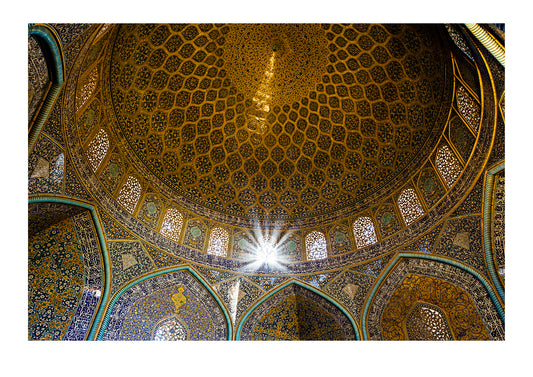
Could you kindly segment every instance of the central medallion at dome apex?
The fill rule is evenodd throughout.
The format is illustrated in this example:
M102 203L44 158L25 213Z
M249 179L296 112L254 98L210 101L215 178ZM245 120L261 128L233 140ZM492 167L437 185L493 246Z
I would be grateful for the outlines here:
M436 122L442 103L449 103L444 91L446 58L438 30L430 25L297 25L181 24L177 25L122 25L116 35L110 63L110 88L117 124L129 148L151 173L178 196L209 211L243 218L300 219L353 207L368 200L378 200L408 181L410 172L418 169L434 148L445 122Z
M250 25L233 25L227 35L223 56L228 76L238 92L243 94L245 98L252 98L252 109L264 103L266 112L275 106L281 106L292 103L296 99L306 97L310 91L314 89L326 72L328 52L328 41L325 36L325 31L319 25L299 24L268 24Z

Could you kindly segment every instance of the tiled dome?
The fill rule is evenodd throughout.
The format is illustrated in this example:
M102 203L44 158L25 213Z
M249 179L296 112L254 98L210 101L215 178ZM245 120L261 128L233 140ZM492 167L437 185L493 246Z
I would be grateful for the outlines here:
M112 48L108 53L109 81L105 86L113 111L111 124L124 147L122 151L135 165L142 164L148 173L143 176L173 199L178 196L194 206L195 211L224 222L268 220L304 221L308 224L323 221L320 215L361 211L402 185L418 170L432 151L445 125L439 113L447 110L451 101L450 76L446 74L450 60L443 52L438 29L432 26L271 24L255 25L124 25L117 27Z

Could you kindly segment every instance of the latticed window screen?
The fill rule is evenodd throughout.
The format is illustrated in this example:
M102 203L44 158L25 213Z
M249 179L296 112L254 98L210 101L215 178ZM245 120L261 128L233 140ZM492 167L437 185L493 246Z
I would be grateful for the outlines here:
M125 207L129 211L127 212L133 213L141 194L142 188L137 178L132 176L128 176L120 191L118 196L117 201Z
M183 217L181 213L177 209L173 208L169 208L166 212L161 226L160 233L164 236L177 242L179 241L179 237L183 223Z
M180 322L177 318L173 316L159 324L156 328L153 334L153 340L160 341L172 341L187 340L187 330Z
M96 171L105 157L108 151L109 147L109 139L107 134L104 129L100 129L99 131L89 144L87 151L87 157L92 167L93 171Z
M227 256L229 240L229 236L228 232L224 229L219 227L216 227L212 229L208 245L207 252L209 254L220 256Z
M326 239L323 233L318 231L313 231L307 235L305 239L307 258L309 260L314 260L323 259L327 257L327 246Z
M479 105L463 86L460 86L457 90L457 103L459 110L470 126L477 132L480 124L481 118L481 110Z
M408 188L403 190L398 199L398 206L406 225L410 224L424 213L423 208L413 188Z
M415 307L411 312L408 317L406 325L409 340L453 340L453 337L445 316L439 308L427 304L419 303Z
M353 230L356 243L358 249L363 247L377 242L377 238L372 220L368 217L358 217L353 224Z
M95 91L98 79L98 70L96 66L93 69L85 79L82 85L78 90L76 98L76 110L78 110L85 105L90 98L91 98Z
M446 183L447 187L451 187L461 172L462 168L458 160L453 152L447 145L442 145L437 152L435 163L438 170L441 175Z

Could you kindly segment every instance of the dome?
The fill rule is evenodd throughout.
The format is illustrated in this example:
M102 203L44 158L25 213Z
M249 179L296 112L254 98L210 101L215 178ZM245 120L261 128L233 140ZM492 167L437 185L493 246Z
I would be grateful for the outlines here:
M250 224L267 221L292 229L299 224L317 224L361 212L406 183L423 164L435 147L444 128L451 101L451 59L441 47L443 42L437 28L429 26L333 25L231 25L123 25L114 31L105 63L104 101L110 105L109 123L125 156L160 193L201 215L229 224Z
M326 254L328 268L379 255L381 240L401 237L402 229L409 227L412 233L427 212L456 180L464 166L453 152L446 161L447 169L455 172L446 184L435 157L447 147L446 135L454 96L452 42L442 25L342 24L128 24L112 26L81 59L81 67L95 67L79 76L75 104L78 128L74 132L86 156L97 155L94 114L99 111L101 127L110 143L106 166L91 168L97 189L117 202L116 212L137 217L136 229L156 230L155 240L161 235L193 250L208 252L208 232L216 226L227 230L227 247L213 254L234 260L232 269L245 269L266 243L275 248L285 266L278 271L319 270ZM175 211L186 234L173 236L155 221L163 215L164 207ZM365 231L360 231L357 241L364 246L356 254L351 235L355 219L368 219ZM312 231L325 238L317 254L305 246ZM84 92L95 85L98 96L88 105ZM227 267L224 260L208 258L210 264ZM204 259L206 254L200 252L192 260Z
M494 26L437 24L166 24L30 25L30 44L29 206L31 299L31 337L54 333L38 324L43 315L47 268L71 296L65 316L74 318L70 328L65 321L56 332L66 339L130 340L243 339L503 339L504 248L503 244L504 166L504 37ZM51 256L56 245L68 263L58 265ZM459 318L466 316L472 320L467 327ZM52 42L45 52L38 47ZM57 58L47 63L49 52Z

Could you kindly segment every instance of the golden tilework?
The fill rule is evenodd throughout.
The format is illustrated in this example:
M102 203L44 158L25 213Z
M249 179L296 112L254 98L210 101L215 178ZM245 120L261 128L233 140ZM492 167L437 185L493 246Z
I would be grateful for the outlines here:
M240 330L237 339L244 340L343 340L351 340L356 339L356 331L353 324L342 310L326 298L314 292L299 284L290 284L264 300L255 308L239 326Z
M157 229L158 220L162 212L164 204L164 199L162 200L161 196L152 192L152 190L148 190L151 192L146 193L140 203L138 212L136 217L142 221L153 229Z
M449 123L449 134L450 140L453 145L465 163L468 159L475 143L475 138L472 132L455 110L451 113L454 114L452 118Z
M501 277L505 279L505 170L497 175L494 182L494 186L492 214L492 225L491 229L492 233L492 242L495 262Z
M377 191L409 165L412 159L427 156L433 147L425 142L442 124L436 124L438 104L444 97L445 65L435 30L423 26L379 25L307 25L297 24L231 25L191 24L187 25L123 25L117 27L113 48L107 58L110 65L109 93L119 133L150 172L175 193L204 208L245 218L301 218L344 208Z
M330 246L330 255L334 255L346 253L350 252L354 250L352 243L349 227L341 224L338 224L329 231L329 235L328 242Z
M262 102L269 106L263 110L267 116L271 107L282 106L291 102L296 98L306 97L309 91L314 89L320 81L328 63L328 41L325 37L325 30L318 24L244 24L232 26L225 38L223 56L229 78L240 93L254 102L249 113L254 110L262 110L260 106Z
M101 340L286 339L456 339L504 339L504 315L489 279L482 253L481 199L483 170L504 158L503 118L491 119L491 98L502 98L504 71L490 62L494 83L478 61L461 63L443 25L339 25L137 24L131 25L56 26L66 64L68 80L29 156L28 177L30 197L45 194L77 198L94 205L96 230L103 233L105 252L92 257L105 258L111 274L103 280L104 267L97 263L85 271L99 272L99 282L81 290L93 300L84 304L74 292L57 309L69 309L76 298L80 303L68 330L41 326L56 322L52 299L43 307L36 293L31 298L29 337L83 340L92 328ZM255 252L248 239L259 224L279 231L280 268L246 269ZM504 175L500 176L495 187L492 239L500 274L504 274ZM84 221L74 222L79 240L97 250L101 234L83 235L93 231L88 213ZM390 270L389 262L405 251L414 255ZM365 330L356 328L364 317L368 319ZM94 317L102 296L102 312ZM478 110L483 102L483 125ZM36 280L37 285L45 271L41 269ZM384 283L374 292L375 281ZM278 289L293 278L295 283Z
M180 286L160 290L144 297L134 303L130 309L126 316L125 322L121 331L121 336L123 340L149 340L157 330L160 321L168 316L176 315L187 323L189 332L193 334L200 339L213 340L214 330L214 324L211 317L198 299L190 294L187 290ZM181 292L185 299L178 297L180 305L176 309L175 295L180 295Z
M121 294L110 312L109 320L102 332L102 340L151 340L157 336L166 340L180 340L185 338L189 340L227 340L229 330L221 308L210 293L206 289L192 274L185 270L158 274L138 283Z
M340 326L330 314L307 298L296 294L287 297L276 306L266 313L253 330L252 340L341 340L346 339Z
M62 339L74 317L84 287L83 256L80 243L77 239L75 227L71 219L66 218L29 237L28 274L28 340L58 340Z
M391 297L384 310L381 319L382 334L384 340L409 340L405 325L415 305L419 302L427 303L440 309L446 316L447 322L443 320L438 322L442 326L439 331L447 334L446 323L448 324L455 340L486 340L490 338L472 300L465 291L445 281L430 277L410 274L403 281ZM417 332L413 337L420 339L424 333ZM411 321L410 327L411 331L417 328Z
M417 187L420 193L428 208L430 208L439 201L438 200L444 196L446 192L445 186L443 185L431 163L427 163L425 167L421 171L418 177Z

